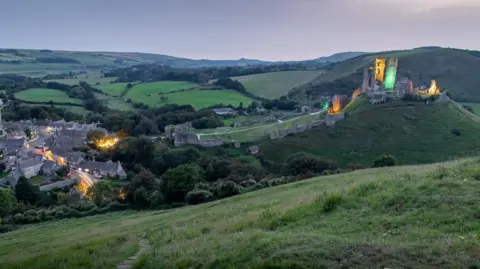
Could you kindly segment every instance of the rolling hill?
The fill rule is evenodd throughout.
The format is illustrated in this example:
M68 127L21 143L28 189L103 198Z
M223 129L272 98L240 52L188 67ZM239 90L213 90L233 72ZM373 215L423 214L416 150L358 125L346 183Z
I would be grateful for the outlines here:
M139 238L143 237L152 245L152 251L142 256L133 268L252 268L256 269L277 268L427 268L477 268L480 248L477 235L480 230L478 205L480 201L479 158L437 164L361 170L345 174L320 177L253 192L206 204L164 211L119 212L79 219L70 219L33 225L0 235L0 260L3 269L35 268L39 269L62 268L85 268L94 269L113 268L138 251Z
M369 54L364 54L354 58L341 62L332 65L322 74L314 80L294 89L288 95L294 99L304 100L306 96L310 99L315 99L321 96L330 96L336 94L346 94L350 95L352 91L361 86L363 75L363 67L371 66L375 57L387 57L396 56L399 58L398 77L407 76L418 86L423 85L429 85L431 79L436 79L440 88L448 90L454 100L465 102L480 102L480 97L479 90L480 78L477 73L480 68L480 52L464 50L434 47L425 47L411 50L384 52Z
M304 71L291 71L275 72L260 74L237 77L232 77L232 79L240 81L245 87L247 91L257 96L268 99L275 99L288 93L293 88L308 82L312 80L321 74L322 70L306 70Z
M480 139L477 135L480 131L480 118L463 109L460 105L454 102L444 105L427 105L423 103L412 103L400 101L374 106L370 106L368 102L363 106L352 106L348 116L333 127L321 126L299 134L274 141L265 141L259 144L262 153L266 159L277 162L282 162L292 153L303 151L337 161L343 166L353 162L369 166L373 163L374 159L383 154L393 154L401 164L416 164L429 163L448 160L453 157L475 155L480 152ZM354 102L362 102L361 98Z
M26 49L0 49L0 74L12 73L35 77L39 77L51 74L56 74L70 72L98 72L105 69L112 69L125 67L140 64L153 64L166 65L177 68L225 67L232 66L266 65L271 64L286 63L288 62L274 62L243 58L236 60L219 60L201 59L197 60L152 53L126 52L92 52L70 51L59 51L44 49L40 50ZM312 61L321 63L326 62L334 62L357 55L347 52L319 58Z

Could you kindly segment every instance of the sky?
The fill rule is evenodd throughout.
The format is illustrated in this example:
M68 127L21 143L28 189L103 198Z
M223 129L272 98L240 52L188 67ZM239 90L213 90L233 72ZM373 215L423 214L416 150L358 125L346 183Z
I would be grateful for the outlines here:
M268 60L298 60L311 59L346 51L362 51L371 52L427 46L438 46L480 50L480 38L478 27L480 23L480 0L80 0L2 0L2 14L0 18L0 48L22 48L97 51L148 52L195 59L233 59L244 58Z

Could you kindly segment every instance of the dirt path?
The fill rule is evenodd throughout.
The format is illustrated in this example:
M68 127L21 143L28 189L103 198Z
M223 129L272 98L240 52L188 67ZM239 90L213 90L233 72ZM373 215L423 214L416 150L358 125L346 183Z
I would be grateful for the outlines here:
M151 247L147 239L141 238L139 241L139 249L136 254L132 256L125 260L116 267L118 269L131 269L134 264L138 261L141 255L151 251Z

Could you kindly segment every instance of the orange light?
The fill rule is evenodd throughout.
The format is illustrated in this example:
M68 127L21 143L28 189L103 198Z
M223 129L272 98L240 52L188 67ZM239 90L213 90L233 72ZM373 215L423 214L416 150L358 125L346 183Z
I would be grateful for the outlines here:
M354 101L361 92L361 89L358 89L354 91L352 95L352 101Z
M440 90L437 86L436 80L432 80L431 83L431 85L428 91L428 95L431 95L440 94Z
M102 148L112 148L118 142L118 138L113 138L109 137L111 138L100 139L102 140L97 141L96 146Z
M328 109L330 110L328 112L331 114L336 114L340 112L341 110L341 100L340 96L336 95L335 95L332 100L332 107Z

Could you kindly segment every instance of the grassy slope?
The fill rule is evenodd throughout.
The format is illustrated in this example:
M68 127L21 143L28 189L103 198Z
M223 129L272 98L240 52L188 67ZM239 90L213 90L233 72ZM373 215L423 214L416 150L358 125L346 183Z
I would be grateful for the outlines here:
M472 107L472 108L475 113L475 114L480 115L480 103L474 103L464 102L459 103L463 106L468 106Z
M181 90L186 90L198 86L198 85L190 82L182 81L159 81L157 82L145 83L137 84L128 92L127 96L133 98L146 95L152 94L165 93Z
M472 179L480 177L479 160L471 159L441 164L363 170L350 173L317 178L250 193L221 201L164 212L117 213L76 220L68 220L31 226L5 234L0 235L0 259L3 268L28 268L35 264L35 268L111 268L113 263L128 257L127 244L135 245L132 238L146 234L155 251L144 259L143 268L373 268L477 268L480 246L477 236L480 231L478 204L480 200L480 182Z
M79 99L69 98L68 95L64 92L57 90L41 88L32 88L15 93L15 97L20 100L30 101L43 102L53 101L54 102L67 102L80 104L83 102Z
M286 94L293 88L306 83L312 80L321 74L322 71L314 70L308 71L295 71L275 72L263 74L252 75L232 78L241 82L245 86L246 90L255 95L258 96L269 99L274 99Z
M103 77L101 73L86 73L88 74L83 74L75 76L78 78L64 79L60 79L44 80L47 82L56 82L69 85L75 85L79 84L79 82L83 81L88 83L93 86L98 88L99 87L95 85L98 83L101 85L105 84L109 85L108 84L116 79L116 77Z
M101 90L103 92L112 96L116 96L117 97L121 95L125 90L128 83L114 83L110 84L105 84L97 86L95 87Z
M415 85L430 84L430 79L436 79L440 88L449 90L452 96L455 100L462 101L467 100L476 102L480 102L480 98L478 94L478 85L480 81L476 72L480 67L480 53L455 49L433 48L422 48L420 49L370 54L363 55L334 65L331 69L326 71L316 79L304 85L297 88L290 93L290 97L303 100L305 92L310 92L310 96L317 96L339 94L351 94L354 89L361 86L363 75L363 67L371 66L375 57L384 57L397 56L399 59L399 77L406 76L413 80ZM342 81L334 81L340 79Z
M260 144L260 148L267 159L281 162L289 155L298 151L305 151L338 161L343 165L353 162L370 165L377 156L387 153L392 154L403 164L430 163L445 160L453 156L459 156L477 153L480 148L480 139L478 135L480 128L477 117L466 111L453 102L447 105L426 105L422 103L411 103L409 107L407 102L399 102L376 106L375 108L365 110L350 116L339 122L333 127L322 126L278 141L266 141ZM461 136L452 135L453 128L460 130Z

